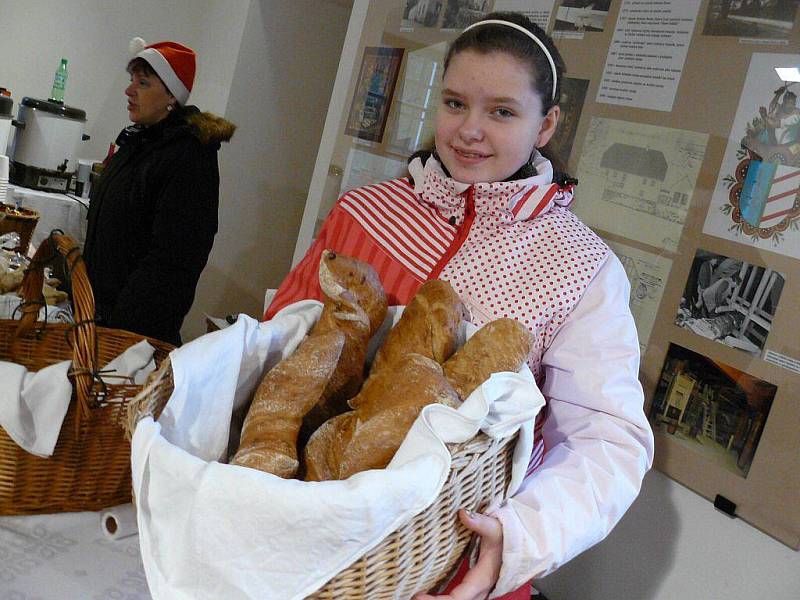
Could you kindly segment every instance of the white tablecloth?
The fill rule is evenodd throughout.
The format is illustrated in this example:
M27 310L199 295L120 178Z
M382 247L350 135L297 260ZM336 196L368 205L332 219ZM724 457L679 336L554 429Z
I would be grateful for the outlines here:
M6 203L13 204L18 197L23 207L33 209L39 212L40 218L32 235L31 244L37 248L53 229L60 229L75 240L82 248L86 236L88 199L77 199L64 194L43 192L11 184L8 189Z
M100 528L100 513L83 512L47 515L0 517L0 600L151 600L139 551L139 536L135 535L116 541L107 540Z

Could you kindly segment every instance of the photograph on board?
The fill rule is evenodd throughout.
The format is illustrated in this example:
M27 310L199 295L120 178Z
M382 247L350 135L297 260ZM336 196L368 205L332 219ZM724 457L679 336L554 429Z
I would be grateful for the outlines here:
M448 0L444 13L442 29L463 29L481 19L490 12L491 8L489 0Z
M367 140L381 142L404 52L404 48L368 47L365 50L344 134Z
M429 28L436 27L442 10L443 0L406 0L406 6L404 10L401 25L404 28L425 27Z
M757 356L761 354L771 330L785 280L783 275L771 269L700 249L695 255L675 319L676 324L704 337Z
M563 0L556 13L556 19L554 30L558 32L598 32L604 30L611 0Z
M549 24L556 0L495 0L494 4L493 11L514 12L522 14L538 25L544 30L548 30Z
M755 456L777 389L775 385L743 372L731 366L674 344L670 344L649 412L649 418L655 431L669 435L678 443L720 468L746 478Z
M798 6L797 0L710 0L707 10L705 25L703 31L703 35L730 36L766 39L780 39L789 37L792 31Z
M569 161L587 90L590 80L564 77L561 84L561 96L559 104L561 111L558 128L546 147L549 155L567 165Z

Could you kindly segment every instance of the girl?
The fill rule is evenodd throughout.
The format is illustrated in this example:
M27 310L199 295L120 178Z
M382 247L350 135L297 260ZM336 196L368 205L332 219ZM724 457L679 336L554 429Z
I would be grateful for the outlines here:
M637 495L644 475L652 463L653 436L642 410L643 398L638 380L639 346L628 304L629 285L621 264L602 241L567 209L573 194L563 178L554 183L551 163L539 151L557 130L559 89L564 67L556 47L540 28L518 14L494 13L466 29L452 44L445 59L441 102L436 119L435 151L415 154L409 162L409 177L351 190L339 200L309 252L280 287L264 318L270 318L287 303L306 298L321 298L317 275L320 253L327 248L370 262L380 275L391 304L406 305L423 281L435 277L449 281L472 311L472 321L479 326L499 317L515 317L535 334L535 347L528 362L548 403L535 428L535 447L525 482L518 493L489 515L459 513L462 523L481 537L480 558L472 569L462 568L444 596L419 595L426 599L476 600L486 598L529 599L531 579L548 573L606 536Z

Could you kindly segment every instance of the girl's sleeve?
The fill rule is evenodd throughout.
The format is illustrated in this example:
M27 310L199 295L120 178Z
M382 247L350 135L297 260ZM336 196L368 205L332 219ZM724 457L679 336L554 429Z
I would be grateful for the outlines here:
M643 392L638 380L639 346L634 322L628 306L630 287L622 265L612 254L601 268L543 357L545 381L542 391L548 402L548 412L542 430L546 451L543 464L524 481L520 491L493 514L502 521L504 536L503 564L493 598L518 588L530 580L547 574L606 537L638 495L643 477L653 462L653 434L643 410Z

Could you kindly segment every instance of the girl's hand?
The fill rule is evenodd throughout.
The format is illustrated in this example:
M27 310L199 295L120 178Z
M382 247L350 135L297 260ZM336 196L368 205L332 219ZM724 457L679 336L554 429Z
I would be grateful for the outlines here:
M479 558L475 566L466 573L462 582L446 595L416 594L413 600L485 600L493 589L498 579L502 562L503 536L502 526L499 520L493 517L461 509L458 514L461 521L468 529L476 533L481 537Z

